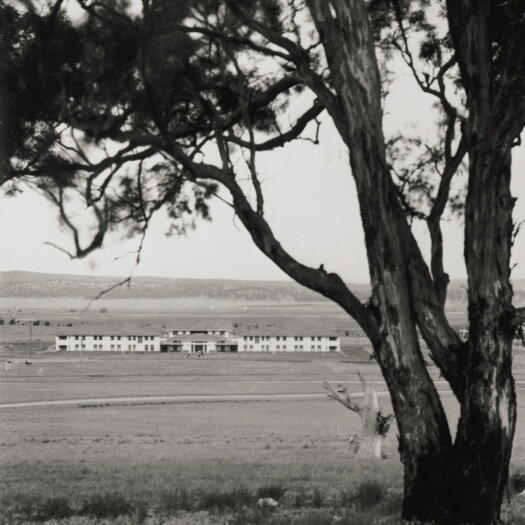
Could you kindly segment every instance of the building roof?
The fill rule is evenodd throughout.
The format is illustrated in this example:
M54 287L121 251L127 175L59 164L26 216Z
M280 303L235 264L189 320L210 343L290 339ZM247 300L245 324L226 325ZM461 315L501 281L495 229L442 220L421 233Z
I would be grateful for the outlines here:
M289 329L280 327L258 328L250 328L246 329L242 327L235 331L235 335L238 337L252 336L289 337L341 337L335 330L330 331L320 328L320 329L303 327L297 328L289 328Z
M162 338L161 343L166 344L172 344L176 342L187 341L204 341L224 343L231 344L237 344L236 338L232 337L223 336L210 334L182 334L180 335L174 335L166 338Z
M180 328L180 327L176 328L170 327L164 331L171 332L176 332L178 331L183 332L187 331L188 332L228 332L232 332L232 328L223 328L225 327L219 328L212 327L204 328L192 328L184 327ZM200 335L198 334L193 334L196 335Z
M149 325L143 326L123 326L101 325L88 325L86 326L78 326L68 327L57 331L57 336L160 336L166 331L162 328Z

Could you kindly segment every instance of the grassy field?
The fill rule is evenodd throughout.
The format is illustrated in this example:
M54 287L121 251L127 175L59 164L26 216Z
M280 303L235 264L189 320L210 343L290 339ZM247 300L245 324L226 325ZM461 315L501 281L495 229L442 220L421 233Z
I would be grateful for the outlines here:
M5 346L0 357L17 362L12 370L0 370L0 524L43 522L76 525L98 523L201 524L210 523L337 524L399 523L403 473L397 451L396 427L391 429L385 447L387 459L380 462L355 461L348 445L348 436L359 431L358 417L322 394L322 379L346 384L359 392L358 369L379 392L386 390L377 366L366 357L360 342L347 341L350 355L209 355L201 359L171 354L146 355L37 352L31 366L22 364L26 355L25 348ZM519 397L519 421L512 465L513 479L518 483L525 472L525 415L522 403L525 386L525 359L518 353L515 364ZM505 507L506 523L524 524L525 505L517 495ZM259 310L249 317L252 322L286 322L286 317L267 315ZM451 395L442 393L452 427L459 411ZM5 404L59 401L67 404L9 407ZM346 319L327 315L328 322L345 329ZM279 502L275 508L256 503L267 496ZM294 314L303 324L314 318L313 309L306 315ZM435 370L431 371L440 390L447 390ZM385 411L390 409L387 395L380 397ZM126 312L114 316L129 322ZM251 400L236 398L248 394L256 397ZM271 398L278 394L292 396L286 399ZM180 313L175 325L187 318ZM193 401L179 396L200 396Z

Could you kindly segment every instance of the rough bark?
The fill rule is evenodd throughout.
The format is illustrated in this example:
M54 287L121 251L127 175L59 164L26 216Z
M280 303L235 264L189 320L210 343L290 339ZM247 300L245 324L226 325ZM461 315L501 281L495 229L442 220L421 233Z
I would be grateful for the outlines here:
M510 107L497 105L498 98L509 88L502 79L498 81L492 56L492 24L494 4L487 1L460 0L447 2L451 33L457 53L470 111L467 123L469 166L469 176L465 215L465 258L468 277L469 331L465 395L462 401L455 448L455 460L459 467L454 490L457 522L488 524L498 523L507 478L516 418L516 402L512 369L512 344L515 328L510 277L510 260L512 241L512 212L514 201L510 193L512 136L504 123Z
M310 0L308 4L326 50L327 59L334 76L334 83L348 124L345 139L349 146L351 168L356 183L364 231L373 290L370 306L379 324L381 337L374 349L390 393L399 429L399 446L405 473L403 515L424 520L435 517L444 505L440 498L447 481L441 474L443 461L450 457L452 443L447 421L438 394L425 366L416 331L417 317L411 292L411 277L407 257L407 243L412 237L398 201L385 158L380 105L380 84L373 44L364 2L358 0L325 2L320 0Z
M477 524L488 524L497 522L507 480L516 418L516 399L511 368L512 362L513 320L512 291L510 280L510 258L513 200L510 194L510 152L495 150L485 133L485 138L479 139L470 154L469 196L467 200L465 257L467 264L469 287L469 330L466 396L462 405L455 450L456 458L461 470L456 491L461 518Z

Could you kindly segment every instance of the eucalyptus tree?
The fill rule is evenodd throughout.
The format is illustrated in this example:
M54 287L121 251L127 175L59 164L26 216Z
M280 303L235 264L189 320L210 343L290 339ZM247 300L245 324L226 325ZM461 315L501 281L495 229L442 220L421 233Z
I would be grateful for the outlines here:
M28 185L40 188L57 207L61 222L74 236L70 257L83 257L101 246L108 231L118 227L143 236L154 213L165 208L176 231L186 228L197 214L208 218L210 197L226 198L259 249L292 279L330 299L351 316L368 336L390 392L398 426L401 459L404 466L403 517L447 523L497 523L507 478L516 418L516 399L512 374L512 340L525 317L525 309L513 306L510 276L514 200L510 192L511 154L525 123L525 4L519 0L369 0L145 0L141 2L77 0L85 14L71 21L61 0L46 5L28 0L1 4L0 106L1 182L9 193ZM356 186L373 290L368 303L362 303L337 274L302 264L277 239L265 213L265 200L257 156L306 136L317 142L316 128L321 120L331 119L349 155L348 172ZM429 142L420 137L384 136L382 107L398 63L403 62L424 96L435 100L435 137ZM464 255L468 276L469 339L463 343L444 315L448 278L443 261L442 219L450 212L464 213L465 231ZM454 439L442 403L423 357L419 334L425 340L433 359L461 406ZM93 215L96 233L85 244L67 206L81 198ZM415 220L427 225L432 247L428 266L411 228ZM469 174L464 191L452 191L462 169Z

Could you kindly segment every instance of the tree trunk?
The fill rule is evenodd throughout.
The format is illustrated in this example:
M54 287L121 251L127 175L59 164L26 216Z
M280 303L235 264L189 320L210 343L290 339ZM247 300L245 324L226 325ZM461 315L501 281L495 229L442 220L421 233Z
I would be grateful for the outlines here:
M466 211L466 258L469 284L469 330L466 396L462 405L455 450L455 456L460 467L459 482L455 492L458 497L459 516L465 522L480 524L492 524L498 521L507 479L516 419L516 402L512 369L512 344L514 332L512 321L514 313L510 280L510 261L513 200L510 193L510 149L498 147L495 138L479 140L470 153L469 192Z
M361 420L361 437L358 449L356 454L356 458L361 459L382 459L382 444L385 437L378 432L377 423L380 412L378 401L377 394L374 390L367 389L364 393L364 397L360 412Z
M442 508L442 494L448 480L442 475L442 464L451 456L452 442L447 420L438 394L425 365L418 338L417 321L411 290L410 262L406 250L407 239L412 234L399 203L386 160L382 122L379 72L365 3L360 0L336 0L329 3L322 0L309 0L308 4L324 45L341 106L341 111L333 116L336 123L342 120L342 137L349 147L351 169L355 180L363 225L373 291L369 306L379 326L379 336L372 340L374 351L389 390L398 425L400 453L405 472L404 478L405 494L402 515L426 520L438 515Z
M400 453L404 468L404 487L403 518L447 524L464 523L489 524L497 521L507 474L515 422L515 398L511 371L512 315L512 292L509 279L512 199L509 191L510 169L509 145L499 143L497 138L498 119L489 119L491 108L490 68L482 71L490 56L488 2L454 2L447 2L452 8L469 4L475 13L469 26L466 44L461 50L459 64L463 75L468 73L476 87L476 98L468 89L472 110L468 117L469 161L469 191L467 200L465 253L469 284L469 314L471 337L467 345L461 345L457 335L451 334L444 313L442 301L435 293L432 281L399 203L385 157L380 98L380 82L365 2L361 0L308 0L309 8L324 45L340 107L338 112L329 110L349 149L351 166L358 194L373 291L369 306L379 326L379 336L371 338L376 356L389 390L398 425ZM424 362L418 339L417 326L419 326L443 374L449 381L462 406L456 442L453 446L444 409ZM464 60L475 61L465 69ZM480 139L492 136L492 141Z

